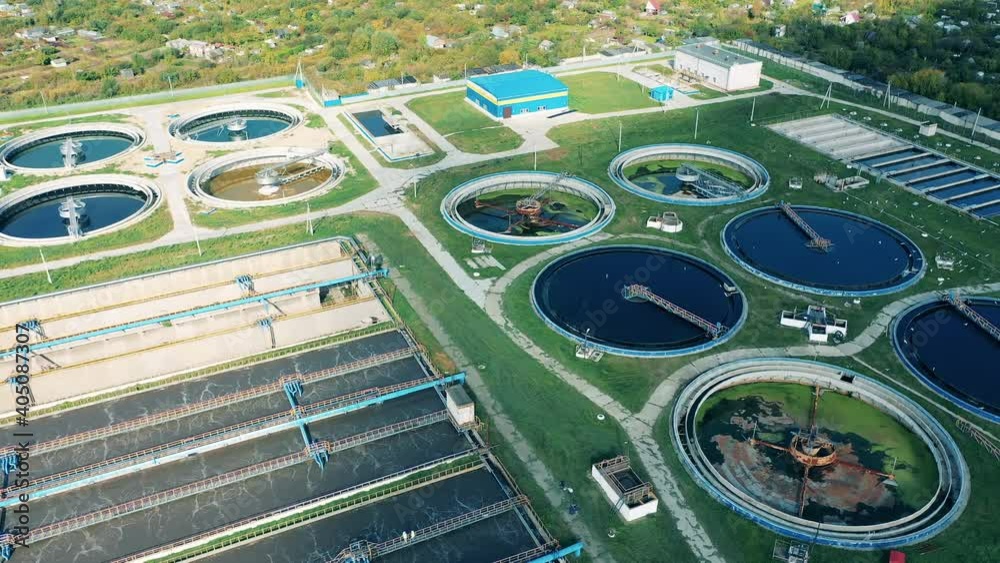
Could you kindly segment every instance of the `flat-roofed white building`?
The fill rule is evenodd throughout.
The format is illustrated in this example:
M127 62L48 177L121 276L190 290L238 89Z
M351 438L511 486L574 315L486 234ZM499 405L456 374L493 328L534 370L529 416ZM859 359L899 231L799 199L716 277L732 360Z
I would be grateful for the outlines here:
M759 86L762 68L762 62L722 48L713 42L683 45L677 49L674 62L675 71L693 76L706 83L726 91L751 89Z

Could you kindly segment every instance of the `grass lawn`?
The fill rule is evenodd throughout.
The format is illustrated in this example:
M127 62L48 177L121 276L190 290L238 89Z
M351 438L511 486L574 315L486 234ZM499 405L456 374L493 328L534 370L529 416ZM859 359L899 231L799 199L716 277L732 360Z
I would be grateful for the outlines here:
M604 539L609 525L619 530L615 540L605 540L617 560L639 563L659 563L663 561L695 561L666 511L628 526L622 526L612 508L588 476L590 464L622 451L627 438L623 430L611 420L597 421L598 408L550 373L495 327L483 311L458 290L400 221L375 213L319 219L313 239L362 233L379 247L391 269L410 280L454 342L479 369L490 390L521 433L557 478L566 480L577 492L565 502L576 502L581 509L576 518L582 519L596 537ZM74 287L301 242L311 239L299 225L270 230L203 241L204 256L199 256L193 244L176 245L122 257L86 262L53 272L54 286L44 283L44 273L13 278L0 285L0 301ZM535 500L536 507L562 541L569 539L556 519L556 509L546 508L543 495L530 481L531 475L502 443L496 443L496 451ZM422 341L440 363L443 353L433 340ZM426 336L426 329L417 329L417 335Z
M282 89L268 92L264 92L255 94L256 97L267 98L278 98L291 97L295 94L293 89Z
M465 93L455 92L422 97L409 101L406 105L439 133L447 137L451 143L464 152L479 154L485 154L515 149L523 143L523 139L516 133L505 126L499 124L474 108L465 101Z
M886 339L882 338L860 355L866 365L849 359L827 362L846 367L875 378L905 394L929 410L955 439L964 455L972 476L973 492L966 509L958 521L925 544L902 548L909 558L925 563L961 563L967 561L1000 561L1000 536L995 535L995 518L992 500L1000 493L1000 467L988 452L955 426L953 418L908 391L900 382L912 387L922 394L927 392L899 363ZM706 529L729 563L759 563L770 560L770 554L776 536L742 518L712 498L695 484L680 464L670 438L669 407L656 423L655 436L666 463L678 477L682 494L702 522L713 522ZM848 552L821 546L813 546L810 561L816 563L882 563L888 558L885 551L866 552L856 551ZM923 555L918 551L922 546L932 544L937 549ZM891 376L887 379L866 366L871 366Z
M637 69L647 68L654 71L666 77L673 75L674 71L672 67L668 64L650 64L637 67Z
M0 129L0 139L8 134L12 135L25 133L46 128L55 127L65 125L100 122L105 123L124 123L129 121L129 116L121 113L113 113L111 114L104 114L90 115L72 118L53 119L42 121L38 121L26 124L14 125L8 126Z
M188 201L188 208L194 223L200 226L217 229L241 225L248 223L302 214L306 212L307 201L299 201L292 203L252 209L218 209L212 211L200 203ZM315 211L340 206L377 188L377 182L355 156L341 142L331 142L330 153L343 157L348 161L350 170L345 178L335 187L324 194L307 200L310 210Z
M589 72L587 73L558 77L569 88L570 108L586 113L595 114L659 106L660 104L652 99L644 87L633 81L610 72Z
M53 107L48 110L40 109L27 114L14 117L0 118L0 124L42 119L49 117L66 117L71 115L113 110L215 97L271 89L289 84L289 77L279 77L251 84L240 83L220 85L212 87L195 87L190 89L137 95L135 99L130 100L110 99L93 102L77 102L67 105L73 108L67 110L60 106ZM77 106L82 103L82 107Z
M720 90L718 90L702 85L697 85L698 92L689 96L691 98L697 100L708 100L728 97L728 94Z
M614 525L618 531L617 538L606 541L617 560L633 562L694 561L669 516L662 512L652 518L621 527L611 507L586 475L593 462L621 451L622 445L627 439L622 428L607 420L598 422L596 407L546 370L496 328L483 311L458 290L412 236L394 221L383 221L378 232L368 230L368 235L379 247L397 273L407 278L455 343L470 361L476 363L492 393L516 424L519 430L558 479L565 479L576 491L572 500L581 506L581 517L597 537L605 538L608 526ZM505 460L511 456L501 448L500 454Z
M157 210L144 220L132 226L103 235L85 237L74 243L48 247L44 247L43 251L46 260L54 260L136 245L158 239L172 230L173 222L165 200ZM41 262L40 250L35 247L20 247L0 246L0 264L4 268L12 268ZM43 272L41 276L43 285L39 287L42 292L53 291L53 287L48 285ZM0 286L6 285L4 281Z
M883 306L909 293L936 290L939 275L947 287L997 278L999 260L994 259L991 265L969 263L964 271L938 272L933 269L915 288L899 294L863 299L859 307L845 298L813 296L777 288L744 271L725 255L718 234L735 214L786 199L794 203L840 208L868 215L896 227L918 243L928 259L940 252L990 254L983 230L1000 237L1000 229L972 221L950 209L935 205L894 187L838 195L809 181L802 191L787 190L788 177L811 178L815 170L830 170L847 176L847 169L822 155L759 126L755 127L733 116L748 115L752 101L746 98L700 108L699 142L737 149L762 162L770 172L773 184L765 196L744 204L710 208L674 207L685 223L684 231L673 236L654 232L644 228L646 217L668 208L619 189L606 175L607 162L617 153L618 118L581 122L558 127L549 134L561 147L538 155L538 169L553 171L568 170L601 186L614 197L617 207L616 218L605 232L626 237L633 232L653 237L631 241L646 244L656 244L698 256L728 272L750 298L749 318L739 333L730 341L707 353L757 346L779 346L805 344L800 332L788 329L775 330L775 317L783 309L800 308L812 303L827 305L859 332ZM642 360L606 356L597 364L575 359L575 346L544 325L533 312L527 297L532 281L544 263L529 270L513 283L503 299L506 314L518 328L558 360L631 409L639 409L658 384L694 357ZM498 171L532 168L531 154L446 170L421 180L416 200L409 191L407 204L450 253L464 266L472 245L469 238L450 228L440 216L439 201L448 190L470 178ZM621 119L624 126L623 149L658 142L692 142L694 110L679 110L660 114L633 116ZM813 100L774 94L757 98L756 114L761 120L814 108ZM537 253L540 249L494 245L492 255L508 268ZM947 236L921 236L929 230L921 225L947 228ZM477 270L482 277L503 275L499 269Z
M326 123L322 116L313 112L307 112L306 115L306 119L305 123L306 127L311 128L318 129L322 129L326 127Z
M448 139L455 147L464 152L476 154L487 154L516 149L523 143L523 138L512 130L504 126L494 126L492 127L460 132L449 135Z

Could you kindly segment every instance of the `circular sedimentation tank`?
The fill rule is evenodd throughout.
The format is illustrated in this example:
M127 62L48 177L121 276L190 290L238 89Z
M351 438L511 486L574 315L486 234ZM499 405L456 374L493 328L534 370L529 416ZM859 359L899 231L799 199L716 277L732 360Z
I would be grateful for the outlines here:
M616 355L636 357L667 357L699 352L721 344L735 335L744 323L747 315L747 300L730 277L709 263L689 255L656 247L633 245L596 247L574 252L552 262L537 275L531 290L531 300L535 311L552 329L575 342ZM682 311L670 310L663 305L679 307Z
M86 169L135 150L145 142L143 131L131 125L108 123L88 123L49 128L25 134L10 141L0 147L0 165L19 171L48 171L58 169Z
M442 199L440 210L443 217L455 229L477 238L497 243L523 246L555 244L581 239L599 231L609 224L615 214L615 203L606 192L591 182L570 175L536 171L513 171L482 176L466 182L453 189Z
M0 200L0 243L15 246L30 246L62 244L84 237L90 237L121 229L139 222L153 212L161 200L159 188L148 180L129 176L100 174L74 176L23 188Z
M288 203L314 197L333 189L342 181L346 170L345 162L324 150L289 147L274 147L237 152L207 161L194 169L188 179L188 188L192 195L201 201L213 207L230 208L256 207Z
M921 382L950 401L971 413L1000 424L1000 383L995 375L1000 364L1000 341L945 299L927 299L912 306L896 317L891 328L894 349L903 363ZM980 297L961 297L965 304L994 327L1000 327L1000 298Z
M750 210L732 219L722 231L722 244L728 255L748 271L771 282L798 290L817 294L841 296L868 296L888 294L902 290L918 282L924 274L926 267L924 256L914 242L897 230L868 217L828 208L780 204L775 206ZM796 224L796 215L805 225ZM810 228L818 239L807 233Z
M971 483L968 468L956 443L942 426L923 408L894 390L860 374L828 364L783 358L736 361L719 366L693 379L679 393L672 412L672 439L683 465L701 488L735 512L770 530L795 539L850 549L888 549L925 541L944 530L960 516L968 501Z
M713 146L677 143L668 143L637 147L618 154L609 164L608 173L612 180L621 187L644 198L664 203L693 206L725 205L753 199L764 193L770 185L770 176L765 167L754 159L737 152Z
M211 108L179 118L171 123L168 128L171 135L182 140L214 144L225 143L236 143L257 140L290 130L303 122L302 113L290 106L280 104L258 103L244 103Z

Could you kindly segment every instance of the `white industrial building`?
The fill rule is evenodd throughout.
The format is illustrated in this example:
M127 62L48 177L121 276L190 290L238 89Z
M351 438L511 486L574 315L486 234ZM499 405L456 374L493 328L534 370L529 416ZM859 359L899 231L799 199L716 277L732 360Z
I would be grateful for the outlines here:
M591 475L595 480L606 497L627 523L656 512L658 507L658 500L652 489L651 485L642 480L630 466L629 457L620 455L613 458L599 462L593 465Z
M827 344L831 339L838 342L847 338L847 320L836 318L824 307L817 305L809 305L805 312L783 310L780 314L780 325L807 331L809 342Z
M762 68L762 62L722 48L715 41L683 45L677 49L674 62L674 67L676 71L696 78L701 81L726 91L733 91L751 89L759 86Z

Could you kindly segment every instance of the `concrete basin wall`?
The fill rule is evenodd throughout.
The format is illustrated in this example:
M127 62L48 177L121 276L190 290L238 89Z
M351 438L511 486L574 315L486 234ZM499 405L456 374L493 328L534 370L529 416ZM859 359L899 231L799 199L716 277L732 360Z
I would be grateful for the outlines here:
M457 208L459 204L484 194L500 192L519 187L532 187L537 189L546 183L555 180L559 175L553 172L541 171L513 171L486 175L468 181L451 190L442 200L440 210L442 217L454 228L468 235L495 243L523 246L535 246L556 244L578 240L599 232L613 219L616 208L614 201L607 193L595 184L577 177L566 177L552 191L563 192L587 199L594 203L598 209L596 216L588 223L569 232L537 237L523 237L490 231L476 227L459 214Z
M807 361L776 358L732 362L710 370L689 383L678 396L672 414L672 424L674 443L683 464L695 481L714 498L746 518L783 535L804 541L811 541L848 549L884 549L918 543L936 535L957 519L966 506L970 492L970 477L967 466L956 443L938 422L924 409L904 396L872 379L836 366ZM923 440L933 454L939 477L938 490L927 503L912 514L896 520L876 525L858 526L818 524L770 507L742 492L721 475L707 458L698 439L697 412L708 397L725 388L753 382L782 382L816 385L850 395L886 412Z

